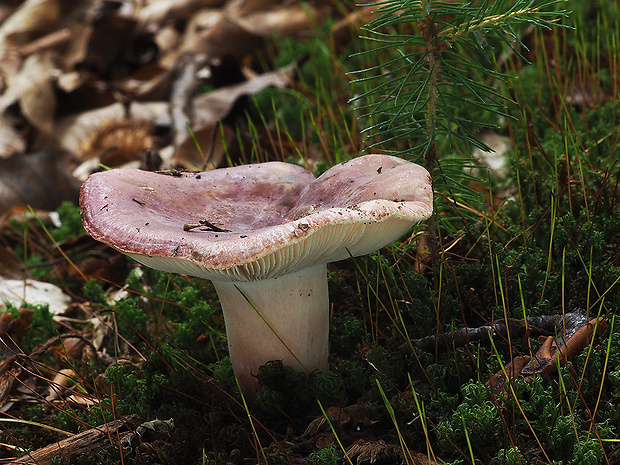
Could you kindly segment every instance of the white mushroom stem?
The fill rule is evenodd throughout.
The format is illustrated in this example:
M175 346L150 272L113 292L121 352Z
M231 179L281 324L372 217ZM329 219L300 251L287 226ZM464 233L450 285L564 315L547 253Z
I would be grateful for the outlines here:
M226 327L231 361L236 376L245 395L251 399L255 397L259 386L256 377L259 367L269 361L282 360L284 365L308 372L315 370L324 371L328 369L328 335L329 305L326 264L320 264L275 278L248 282L213 281L221 303Z

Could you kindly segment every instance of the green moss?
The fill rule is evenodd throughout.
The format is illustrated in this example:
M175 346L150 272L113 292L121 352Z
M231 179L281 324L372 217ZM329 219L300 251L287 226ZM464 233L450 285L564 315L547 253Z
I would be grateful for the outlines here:
M69 238L75 238L80 236L85 233L81 220L80 207L71 202L65 200L56 211L59 215L60 225L59 227L51 229L50 233L55 240L59 242L63 241Z
M107 382L112 383L114 387L113 391L117 397L115 407L117 412L122 415L127 415L131 413L138 413L144 418L148 418L151 410L151 403L153 398L159 391L158 384L149 382L145 375L144 371L126 366L118 365L113 365L107 368L105 376Z
M33 310L32 321L25 335L20 342L21 349L26 353L30 353L36 346L48 341L52 337L56 334L57 326L53 320L53 316L49 311L49 305L32 305L24 302L20 307ZM14 306L11 303L5 302L6 312L11 313L14 319L20 317L19 308Z
M516 448L502 449L500 450L497 456L498 462L507 465L521 465L526 462L524 455Z
M101 286L96 279L92 278L83 285L82 290L83 294L86 299L92 303L97 303L102 304L106 302L106 297L104 292Z
M335 444L331 443L326 447L316 452L311 453L308 458L311 463L317 465L337 465L341 463L342 455Z
M498 445L502 443L502 437L503 425L496 405L489 399L487 387L477 381L462 386L463 401L452 414L449 420L439 423L438 428L443 435L438 438L438 444L444 451L453 451L454 447L451 443L455 444L462 450L468 451L468 445L465 430L469 439L474 455L485 461L496 455Z
M131 341L137 342L141 340L138 333L145 333L148 317L141 306L138 298L134 297L130 297L118 301L114 306L114 310L116 317L116 326L119 334Z
M335 315L330 323L330 353L334 356L345 358L355 357L366 343L368 334L363 321L358 317L347 315Z

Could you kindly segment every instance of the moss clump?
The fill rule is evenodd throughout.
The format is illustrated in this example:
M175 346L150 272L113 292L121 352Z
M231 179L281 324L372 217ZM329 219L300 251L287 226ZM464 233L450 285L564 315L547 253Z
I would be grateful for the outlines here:
M113 309L116 316L116 325L118 333L129 341L138 342L142 340L139 334L145 334L148 320L148 316L144 311L137 297L130 297L122 299L115 304Z
M69 238L75 238L85 234L85 232L81 220L80 207L69 201L64 201L56 210L59 216L60 226L56 228L51 229L50 233L54 239L58 242L64 241Z
M324 405L343 405L345 392L345 383L338 373L330 372L312 372L307 374L283 365L281 361L271 361L261 367L257 376L258 381L262 387L252 405L252 411L260 418L266 419L274 423L281 421L287 417L300 418L318 414L319 410L317 400Z
M92 278L84 284L82 288L82 292L84 296L89 302L97 304L101 304L105 303L107 299L103 290L101 286L96 279Z
M53 315L50 313L48 305L32 305L27 303L23 303L20 308L32 310L31 320L29 325L25 334L19 343L21 350L26 353L30 353L35 349L37 345L43 344L56 334L57 327L53 319ZM5 311L10 313L14 319L22 317L22 313L19 308L7 302Z
M438 430L442 433L438 440L439 447L446 452L454 451L454 444L462 450L467 451L470 443L475 457L481 458L484 462L488 462L490 458L496 455L497 446L502 443L503 424L496 405L489 398L486 386L478 382L473 382L462 386L463 401L452 414L449 419L438 424Z
M308 458L311 463L315 465L337 465L341 463L342 456L341 452L337 449L336 445L332 443L326 447L316 452L311 453Z

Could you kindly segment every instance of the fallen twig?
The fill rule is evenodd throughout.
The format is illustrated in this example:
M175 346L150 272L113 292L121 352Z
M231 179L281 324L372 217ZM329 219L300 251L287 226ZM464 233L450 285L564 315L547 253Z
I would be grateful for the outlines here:
M88 430L29 453L25 457L11 459L7 462L3 461L5 463L36 465L50 465L55 458L62 457L63 462L72 460L71 458L84 454L92 453L109 444L118 444L122 437L132 433L129 431L124 431L126 426L130 424L134 424L139 417L136 415L131 415L125 418L110 422Z
M411 353L412 348L429 351L444 350L464 346L471 342L480 341L487 341L498 337L505 338L510 333L511 337L520 337L527 333L532 336L545 335L566 334L567 339L579 328L587 322L587 318L579 313L572 312L564 314L545 315L536 317L528 317L525 321L521 319L508 319L508 324L502 321L491 325L485 325L474 328L465 327L450 333L444 333L411 340L399 346L399 350L405 354Z
M533 357L525 356L517 356L507 365L490 378L489 385L495 394L501 392L509 379L520 376L529 381L540 375L547 377L554 373L558 366L564 366L568 360L576 355L589 345L593 338L599 335L606 327L606 320L602 317L583 322L578 328L573 324L565 326L566 338L562 337L562 327L557 328L557 336L548 336L543 342L541 346ZM569 323L582 320L574 318Z

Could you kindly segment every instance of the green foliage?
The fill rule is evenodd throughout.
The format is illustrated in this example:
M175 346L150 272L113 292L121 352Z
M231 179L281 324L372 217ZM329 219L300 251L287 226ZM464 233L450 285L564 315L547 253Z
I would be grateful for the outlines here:
M69 238L75 238L81 236L85 232L81 222L80 207L69 201L64 201L56 211L59 214L60 226L50 230L50 233L55 240L59 242L63 241Z
M220 323L216 321L213 310L209 302L213 301L217 302L217 297L211 285L202 279L190 279L186 277L162 272L148 268L139 268L140 271L134 270L128 275L127 284L131 289L148 298L141 306L136 298L123 299L121 307L115 306L115 311L121 311L120 315L137 330L143 331L148 320L154 320L162 332L167 327L166 333L156 335L169 340L176 348L184 350L191 356L204 363L211 363L210 357L212 357L210 345L223 350L225 341ZM201 343L197 341L201 335L209 335L208 341Z
M106 381L113 384L114 388L113 391L117 397L116 404L116 411L120 414L125 415L138 412L143 418L148 418L151 408L150 404L154 396L159 392L158 385L145 378L144 371L121 365L111 365L106 372Z
M525 458L521 452L516 448L510 448L506 450L502 449L500 450L497 457L498 461L506 465L521 465L525 462Z
M112 404L111 399L100 399L99 404L87 409L81 410L77 409L71 410L62 410L57 413L57 420L61 429L71 432L79 432L114 420L114 416L111 409Z
M439 436L439 446L446 451L453 450L454 446L449 441L455 444L462 450L468 450L465 432L466 431L474 453L476 457L486 458L494 456L497 445L502 443L502 422L496 405L489 399L487 387L479 382L473 382L462 386L463 401L452 414L449 420L439 423L438 428L446 437Z
M311 453L308 458L311 463L317 465L337 465L341 463L342 456L341 452L337 449L336 445L332 443L326 447L316 452Z
M334 371L304 373L283 365L281 361L271 361L262 366L257 374L257 378L263 389L259 391L256 399L252 405L252 410L259 418L270 419L274 421L282 419L282 413L286 412L287 416L297 416L318 413L317 399L324 405L342 405L347 401L341 397L345 392L345 381Z
M230 357L227 356L213 363L208 366L208 371L211 372L216 384L225 392L236 393L238 390Z
M24 417L27 421L28 420L34 421L43 417L43 409L41 405L39 404L35 404L30 406L26 406L23 411L24 411Z
M92 278L84 284L82 288L82 292L85 298L89 301L93 303L97 303L102 304L106 302L106 297L104 292L101 286L96 279Z
M25 335L20 342L20 347L24 353L30 353L36 346L48 341L51 337L55 335L57 327L53 320L53 316L49 311L49 305L32 305L24 302L20 307L33 310L32 321ZM14 319L20 317L19 308L6 301L6 312L10 312Z
M379 16L368 24L368 40L377 46L361 53L367 56L369 64L356 74L362 75L356 82L366 84L366 90L357 98L364 102L370 130L379 140L375 145L407 140L407 148L399 147L398 152L401 156L426 154L438 136L456 137L486 150L485 145L475 137L474 132L481 126L496 126L497 116L504 116L503 98L491 81L503 77L497 70L495 59L501 52L501 44L512 48L521 43L517 26L534 25L547 28L556 25L554 19L567 13L554 10L558 0L545 0L534 2L529 0L482 2L467 4L438 1L407 1L385 0L377 3ZM378 64L376 57L379 51L388 55ZM413 30L408 33L405 24Z
M115 305L114 310L116 317L116 325L119 334L131 341L140 341L139 333L145 333L148 317L141 306L138 298L134 297L130 297L119 300Z
M346 358L350 358L359 352L361 346L365 343L367 336L367 332L363 322L360 318L350 315L346 315L342 316L338 315L333 318L330 325L330 351L332 355L337 355Z

